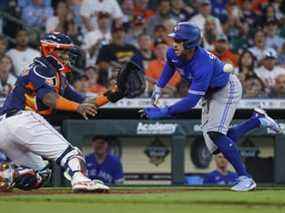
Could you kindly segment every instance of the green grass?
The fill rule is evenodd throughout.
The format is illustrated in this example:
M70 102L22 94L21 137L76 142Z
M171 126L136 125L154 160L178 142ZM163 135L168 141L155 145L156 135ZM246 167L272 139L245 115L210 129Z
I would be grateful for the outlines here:
M7 196L0 196L0 212L7 213L54 213L58 212L79 213L103 213L155 213L188 213L192 212L211 213L233 213L237 212L262 213L266 212L275 213L281 213L285 212L285 188L262 188L259 190L251 192L239 193L227 191L226 188L187 188L183 187L175 188L171 187L170 190L178 189L178 192L172 192L136 194L146 189L154 189L149 187L147 188L143 187L135 188L126 187L128 188L116 188L112 190L116 193L127 190L130 192L134 189L134 194L67 194L43 195L21 195L7 194ZM53 192L54 189L43 189L43 192ZM60 193L65 192L66 189L55 189ZM163 189L156 187L155 189Z

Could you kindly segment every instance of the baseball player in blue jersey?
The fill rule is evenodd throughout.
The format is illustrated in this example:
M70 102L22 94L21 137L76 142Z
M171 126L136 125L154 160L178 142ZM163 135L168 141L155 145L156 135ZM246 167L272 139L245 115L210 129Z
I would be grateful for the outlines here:
M238 138L254 128L261 127L268 127L277 132L281 131L279 125L262 110L258 108L249 120L239 125L229 128L235 112L242 95L242 88L238 78L234 75L224 71L225 64L212 54L201 47L200 48L201 33L199 28L187 22L179 22L172 33L168 35L174 39L173 46L168 49L166 57L167 62L161 75L156 85L152 96L152 100L155 107L146 108L142 111L146 117L150 119L156 119L172 117L179 113L187 112L197 104L200 99L202 99L202 128L205 141L210 151L215 154L221 152L234 167L239 177L238 183L231 188L233 191L248 191L256 188L256 184L246 169L242 161L236 145ZM176 71L191 84L188 95L173 105L161 108L156 107L162 90Z
M79 149L73 146L41 116L47 115L57 110L76 112L80 114L87 119L87 116L95 116L97 112L97 107L106 103L110 100L116 101L123 97L118 91L114 90L90 100L86 100L84 96L76 92L66 80L65 73L70 71L71 56L75 56L76 50L70 38L64 34L58 33L47 33L41 41L41 48L42 56L34 59L34 61L19 77L16 83L15 87L6 99L4 105L0 110L0 150L4 152L12 163L18 166L18 171L6 164L0 167L0 190L7 190L16 185L20 188L27 190L39 188L47 175L46 168L46 164L43 158L54 161L64 169L71 182L73 192L97 192L108 191L109 187L103 184L101 181L91 180L87 177L85 160Z
M99 136L94 136L91 141L92 153L89 154L85 156L86 164L87 165L88 177L91 179L98 179L102 181L106 184L108 185L115 184L122 184L124 181L123 167L119 157L116 156L110 153L109 141L107 137Z

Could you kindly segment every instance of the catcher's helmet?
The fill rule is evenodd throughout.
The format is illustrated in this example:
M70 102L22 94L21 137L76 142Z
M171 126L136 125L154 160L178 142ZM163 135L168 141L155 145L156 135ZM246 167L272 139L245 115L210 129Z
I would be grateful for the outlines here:
M66 50L70 53L75 51L75 48L73 43L71 39L68 35L63 34L63 33L54 32L52 33L46 33L40 41L41 52L44 57L53 57L62 68L59 70L64 70L62 71L67 72L71 71L70 64L64 64L64 62L61 58L55 51L56 50Z
M180 22L174 27L174 31L173 32L169 34L169 36L178 41L182 41L185 49L191 49L200 45L201 37L201 33L200 29L196 26L188 22Z

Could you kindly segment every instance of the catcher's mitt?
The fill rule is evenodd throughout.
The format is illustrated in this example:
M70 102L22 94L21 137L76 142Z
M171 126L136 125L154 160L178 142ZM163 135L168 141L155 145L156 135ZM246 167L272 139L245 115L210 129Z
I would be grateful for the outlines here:
M121 66L116 65L116 69L118 73L117 76L117 83L114 89L113 90L109 90L105 93L104 94L108 99L109 101L114 103L121 99L125 97L128 98L133 98L138 96L142 94L145 90L145 82L144 71L137 65L134 62L130 61L125 64Z
M137 97L138 96L142 94L145 90L145 81L144 72L138 65L131 61L130 61L125 64L122 67L119 71L117 78L117 86L119 91L123 93L124 97L131 98Z

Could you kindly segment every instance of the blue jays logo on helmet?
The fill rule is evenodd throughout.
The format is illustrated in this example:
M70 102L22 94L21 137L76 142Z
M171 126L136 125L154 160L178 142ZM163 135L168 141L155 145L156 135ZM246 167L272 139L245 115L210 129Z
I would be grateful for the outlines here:
M179 22L174 28L174 30L169 36L176 40L184 42L183 43L183 45L185 49L190 49L196 47L200 45L201 37L201 33L200 29L196 26L188 22Z

